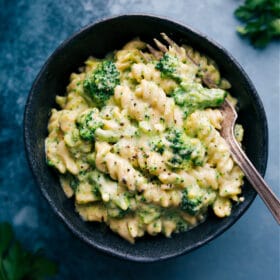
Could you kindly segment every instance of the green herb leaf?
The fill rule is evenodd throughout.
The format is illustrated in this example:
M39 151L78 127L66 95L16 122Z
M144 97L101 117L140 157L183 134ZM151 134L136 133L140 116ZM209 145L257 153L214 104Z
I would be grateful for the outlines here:
M244 5L242 5L235 10L235 16L246 25L237 27L237 31L240 35L248 37L253 45L261 48L266 46L271 40L275 38L279 38L280 34L280 0L245 0Z
M241 6L242 7L237 8L234 14L235 14L235 15L238 19L246 21L247 20L251 19L253 17L254 13L249 9L247 7Z
M272 34L276 36L278 35L279 37L280 33L280 18L278 19L273 20L270 22L270 26Z
M0 258L6 252L13 238L13 232L11 227L8 223L4 222L5 223L0 223Z
M31 280L42 280L48 276L52 276L56 274L58 269L56 264L52 261L44 257L41 250L34 253L28 251L24 249L19 241L14 240L14 236L12 228L8 223L0 223L0 280L22 280L26 279Z
M263 5L268 1L264 0L246 0L245 3L247 7L251 9L255 9L259 6Z
M38 280L43 279L47 276L53 276L57 273L58 269L57 265L53 262L54 261L49 260L43 256L43 251L39 249L34 255L30 255L31 265L31 271L30 269L28 276L29 274L30 279Z

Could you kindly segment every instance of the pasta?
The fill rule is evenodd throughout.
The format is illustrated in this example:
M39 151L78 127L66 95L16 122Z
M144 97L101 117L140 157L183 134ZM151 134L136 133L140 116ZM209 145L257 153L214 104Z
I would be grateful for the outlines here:
M222 218L230 215L233 203L242 202L243 173L231 157L229 147L220 134L223 117L219 107L227 95L232 102L236 104L236 100L224 91L231 86L221 75L216 64L210 59L188 46L171 45L164 53L160 51L149 52L146 43L138 39L134 39L126 44L122 49L110 54L103 59L90 57L80 69L80 73L72 73L64 96L55 96L59 109L52 109L48 126L48 135L45 141L45 150L47 163L59 171L61 185L67 197L74 197L76 210L85 221L105 222L112 230L131 243L146 233L153 235L161 233L168 237L174 232L186 231L203 221L207 216L208 211L213 211L216 216ZM236 139L241 143L243 136L243 129L241 125L236 125Z

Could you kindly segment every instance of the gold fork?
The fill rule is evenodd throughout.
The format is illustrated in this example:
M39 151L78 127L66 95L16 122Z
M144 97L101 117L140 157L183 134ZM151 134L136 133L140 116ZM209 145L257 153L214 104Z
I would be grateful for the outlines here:
M280 201L272 191L246 155L239 144L235 138L234 133L234 127L237 117L237 113L235 109L227 99L226 99L221 107L221 111L223 115L223 120L222 127L220 132L222 137L226 140L230 148L231 153L235 161L243 171L246 177L251 184L258 193L274 217L276 221L280 224ZM147 47L152 54L158 59L162 57L164 53L168 51L168 48L162 43L158 39L153 39L158 49L153 48L152 46L148 44ZM164 33L161 33L162 38L172 47L173 47L180 56L182 50L177 44ZM190 61L197 65L192 59L191 57L188 57Z

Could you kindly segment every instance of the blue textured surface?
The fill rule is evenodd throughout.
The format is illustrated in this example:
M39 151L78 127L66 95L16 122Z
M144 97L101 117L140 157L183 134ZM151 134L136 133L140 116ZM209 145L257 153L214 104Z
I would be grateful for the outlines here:
M94 1L86 0L58 1L44 0L22 1L0 0L0 91L2 100L0 114L0 221L7 220L13 224L18 238L30 249L44 246L48 255L60 263L60 272L56 279L173 279L223 279L258 279L279 280L279 229L261 201L258 197L245 215L230 229L220 237L207 245L187 255L175 259L153 264L143 264L131 263L106 256L92 249L72 235L52 211L41 195L33 180L25 158L22 134L23 111L29 89L39 70L47 58L62 41L79 28L101 17L130 12L146 12L166 16L189 25L207 34L229 50L245 69L253 81L263 101L267 114L269 126L269 156L266 179L279 197L279 96L280 92L279 81L279 43L274 43L264 50L257 50L251 47L246 40L241 40L235 33L235 26L239 24L233 16L233 11L241 1L231 0L203 0L197 1L165 0L124 0Z

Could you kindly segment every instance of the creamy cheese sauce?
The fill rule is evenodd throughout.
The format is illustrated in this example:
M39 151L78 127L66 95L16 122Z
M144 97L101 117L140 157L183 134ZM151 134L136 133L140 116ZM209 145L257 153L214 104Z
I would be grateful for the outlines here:
M224 90L231 85L220 77L219 71L214 62L185 45L179 48L169 47L167 54L162 54L160 59L147 52L146 44L137 38L127 44L120 50L110 54L104 59L89 58L78 74L72 73L65 96L57 96L56 101L61 109L52 109L48 127L49 134L45 141L47 163L60 171L60 182L67 197L75 196L76 209L84 220L89 221L105 222L114 231L131 243L146 233L153 235L162 233L169 238L173 232L186 231L204 220L210 208L219 217L223 218L231 214L232 203L241 201L243 174L230 155L229 147L219 133L223 117L218 107L228 93ZM238 124L235 129L238 141L242 141L243 127ZM210 89L209 82L214 86ZM232 102L237 102L231 97Z

